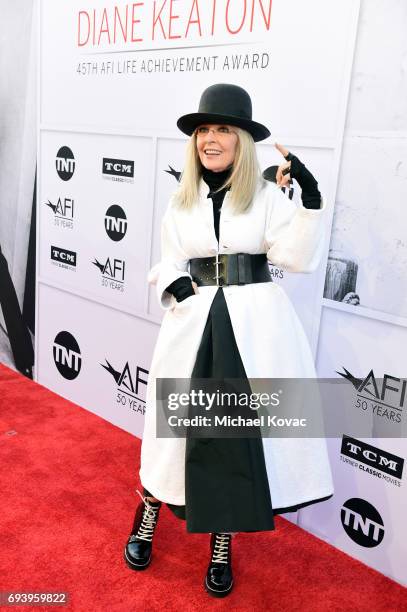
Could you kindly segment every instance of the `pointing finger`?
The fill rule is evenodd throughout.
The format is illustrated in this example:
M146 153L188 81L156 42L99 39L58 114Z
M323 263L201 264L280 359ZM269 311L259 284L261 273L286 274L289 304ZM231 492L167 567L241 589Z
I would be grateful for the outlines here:
M288 155L289 151L282 145L276 142L275 145L275 146L280 153L285 157Z

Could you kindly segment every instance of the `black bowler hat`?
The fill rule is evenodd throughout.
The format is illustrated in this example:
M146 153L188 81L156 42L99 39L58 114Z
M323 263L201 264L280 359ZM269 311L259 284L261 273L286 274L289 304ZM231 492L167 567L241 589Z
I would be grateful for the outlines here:
M191 136L196 128L203 123L224 123L240 127L248 131L253 137L254 141L260 141L265 139L271 135L269 130L263 125L252 120L252 105L250 96L242 87L232 84L220 83L208 87L201 95L198 112L181 116L177 121L178 128L184 133Z

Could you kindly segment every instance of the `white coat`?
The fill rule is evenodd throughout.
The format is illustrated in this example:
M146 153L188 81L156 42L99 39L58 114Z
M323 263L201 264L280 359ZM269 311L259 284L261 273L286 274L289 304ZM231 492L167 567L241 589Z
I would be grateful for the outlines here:
M323 197L320 209L308 209L291 201L275 184L260 178L252 205L246 213L235 215L230 205L230 191L226 192L221 211L219 227L219 245L214 231L213 206L208 186L201 177L199 188L199 200L191 211L180 211L174 207L171 197L161 225L161 261L149 271L148 281L156 284L158 300L165 311L154 351L147 385L145 421L141 453L140 479L145 488L161 501L178 505L185 505L185 438L156 438L155 378L190 378L212 301L217 291L218 286L201 286L198 293L179 302L164 288L181 276L189 276L187 261L191 258L214 256L219 248L219 253L267 253L267 258L277 267L293 272L313 272L320 261L324 243L326 201ZM303 327L285 290L276 281L243 285L230 285L223 289L236 341L248 378L294 377L299 378L316 377L312 353ZM262 439L273 508L284 508L331 495L334 490L325 439L320 438Z

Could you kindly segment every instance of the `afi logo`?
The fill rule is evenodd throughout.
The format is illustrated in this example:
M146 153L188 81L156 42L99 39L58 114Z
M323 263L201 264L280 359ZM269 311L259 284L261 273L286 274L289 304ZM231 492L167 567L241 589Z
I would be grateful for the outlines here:
M146 386L148 371L141 367L137 366L135 374L132 375L128 361L121 371L117 370L105 359L107 365L102 363L100 364L105 370L111 374L115 381L117 386L117 392L116 403L126 407L133 412L143 415L145 414L145 400L140 395L140 385Z
M73 153L71 149L66 146L62 146L59 150L56 157L56 168L58 175L62 180L67 181L73 176L75 169L75 161Z
M95 257L95 261L91 262L98 268L102 274L104 278L112 279L120 282L124 282L125 266L125 261L120 259L115 258L112 260L108 257L105 263L100 263Z
M384 374L381 385L379 379L376 378L372 369L364 379L359 379L353 376L347 369L343 367L346 373L336 372L346 379L350 381L360 394L368 395L372 399L381 402L386 405L401 409L404 404L406 395L407 380L392 376L388 374Z
M73 219L74 213L74 200L70 198L58 198L57 204L53 204L49 199L46 205L50 207L53 211L55 215L66 219L66 218Z
M135 378L132 376L129 364L127 361L122 371L115 370L106 359L107 365L101 364L113 377L118 385L136 397L139 393L139 384L147 385L147 380L141 375L144 374L148 375L148 371L137 365Z
M58 370L63 377L68 380L72 380L76 378L80 372L82 360L79 346L73 335L66 331L60 331L54 339L53 348L53 355L55 364Z
M341 508L341 521L344 529L348 536L356 543L362 546L371 548L380 544L383 539L385 531L382 518L376 508L368 502L359 498L353 498L346 501Z

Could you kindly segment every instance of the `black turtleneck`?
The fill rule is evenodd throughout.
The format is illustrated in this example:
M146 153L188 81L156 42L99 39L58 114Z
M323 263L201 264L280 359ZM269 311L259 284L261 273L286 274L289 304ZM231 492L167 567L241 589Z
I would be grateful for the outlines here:
M230 175L232 171L232 165L222 171L214 171L207 168L201 164L201 169L202 177L207 184L210 188L209 194L214 191L221 186Z
M218 192L214 193L227 179L230 175L232 171L232 166L220 172L215 172L202 166L202 178L210 188L210 190L207 197L212 199L214 219L214 227L217 240L219 240L219 231L220 211L226 192L230 188L225 188Z

